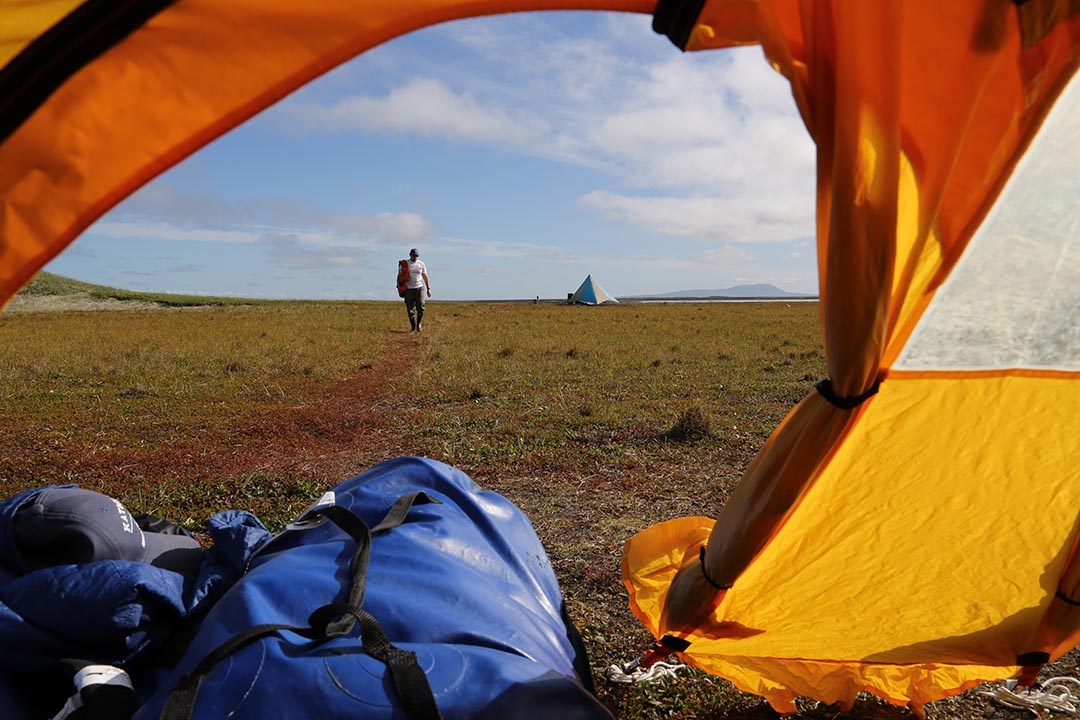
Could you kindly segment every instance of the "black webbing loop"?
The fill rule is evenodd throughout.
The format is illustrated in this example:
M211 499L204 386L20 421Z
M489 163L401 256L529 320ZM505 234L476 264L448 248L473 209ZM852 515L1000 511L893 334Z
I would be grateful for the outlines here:
M1021 654L1017 656L1016 664L1022 666L1031 666L1042 665L1048 663L1050 659L1049 653L1044 652L1035 651Z
M374 529L370 530L360 518L345 507L334 505L323 509L318 513L326 516L353 538L357 545L350 562L351 581L346 603L330 603L317 609L310 615L308 627L279 624L258 625L238 633L203 658L193 670L182 677L170 695L160 716L161 720L191 720L200 685L218 662L258 639L280 631L288 631L317 642L349 634L360 621L362 650L388 666L400 702L410 720L437 720L441 717L427 679L414 654L395 647L389 640L375 618L361 607L366 585L366 571L370 556L371 534L388 530L401 524L414 504L442 502L422 492L413 492L400 497Z
M654 11L654 15L652 24L653 30L659 34L665 35L681 50L685 50L693 30L697 23L698 18L705 4L705 0L659 0Z
M347 608L358 609L362 606L366 585L366 569L370 558L371 534L391 529L403 523L410 508L417 503L440 503L423 492L413 492L399 497L384 517L371 531L362 520L345 507L335 505L325 508L321 513L331 520L354 539L357 544L350 566L353 570L349 594L346 603ZM341 612L336 620L330 621L325 626L326 637L339 637L351 633L357 620L356 614L352 612ZM320 616L321 620L325 618L325 614Z
M1080 607L1080 600L1075 600L1069 597L1063 592L1063 591L1059 590L1055 593L1055 597L1068 605L1076 607Z
M309 615L308 624L318 638L331 638L346 635L360 618L358 608L342 603L332 603L319 607Z
M705 546L701 546L699 554L699 565L702 573L707 582L713 587L719 590L727 590L731 588L731 585L724 585L720 584L711 578L706 569L705 564L705 558L706 550Z
M814 387L822 397L839 409L848 410L856 408L879 391L880 383L880 378L876 379L872 386L865 392L857 396L843 397L837 395L833 387L830 379L826 378L818 382Z
M363 646L365 652L387 665L399 698L408 718L437 720L441 716L426 676L420 667L415 654L397 647L391 643L374 617L365 610L359 609L359 616Z
M348 595L345 603L346 607L358 609L362 605L366 586L366 571L370 557L370 531L364 522L349 510L341 506L334 505L326 508L321 513L330 519L355 540L356 546L350 563L351 573L351 581ZM356 618L353 614L339 614L337 619L328 621L325 627L326 637L338 637L349 634L355 626Z
M417 491L400 496L381 521L369 530L372 535L398 526L405 520L410 509L417 504L439 504L443 502L421 491Z
M689 648L692 643L684 638L680 638L674 635L666 634L660 639L659 644L661 647L675 652L683 652Z

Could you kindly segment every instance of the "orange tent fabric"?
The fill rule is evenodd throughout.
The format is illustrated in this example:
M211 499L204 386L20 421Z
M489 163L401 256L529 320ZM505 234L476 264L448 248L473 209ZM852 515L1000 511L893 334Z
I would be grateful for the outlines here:
M0 1L0 306L98 217L156 175L310 80L378 43L424 26L465 17L526 10L587 9L656 13L656 25L689 51L759 43L767 60L790 81L795 102L817 147L817 232L821 319L830 377L797 406L769 440L715 521L698 517L663 522L627 542L622 567L633 610L653 634L689 640L684 659L765 697L780 710L793 710L796 694L849 704L860 689L915 707L983 680L1005 678L1060 655L1078 641L1078 429L1070 411L1080 402L1079 368L1033 367L1022 361L983 367L907 367L901 362L976 235L1080 64L1080 7L1075 0L986 0L948 4L932 0L711 0L692 2L641 0L403 0L396 2L150 0L125 4L62 0Z

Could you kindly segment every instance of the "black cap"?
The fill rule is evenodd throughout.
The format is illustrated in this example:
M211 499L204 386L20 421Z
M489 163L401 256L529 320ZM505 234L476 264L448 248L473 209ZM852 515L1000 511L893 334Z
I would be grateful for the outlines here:
M189 574L197 574L204 552L198 541L187 535L144 532L122 503L103 494L75 487L50 486L35 495L15 512L13 520L14 538L18 564L27 572L49 566L111 560L143 562L166 569Z
M410 257L419 257L419 253L417 249L413 248L414 249L411 249L409 253Z

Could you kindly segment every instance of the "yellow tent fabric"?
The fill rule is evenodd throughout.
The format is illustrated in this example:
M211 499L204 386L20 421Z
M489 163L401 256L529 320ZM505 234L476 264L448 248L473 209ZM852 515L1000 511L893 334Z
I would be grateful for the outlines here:
M849 704L860 689L915 707L982 681L1028 672L1073 646L1080 630L1077 495L1077 373L1014 367L974 371L901 370L896 362L1080 62L1080 4L1073 0L981 0L945 4L936 0L661 0L410 0L344 3L333 0L148 0L138 3L0 0L0 306L99 216L154 176L310 80L370 47L417 28L462 17L527 10L588 9L654 13L658 26L689 51L759 43L767 60L791 82L794 99L817 148L817 230L821 320L830 377L798 405L771 437L715 520L685 517L656 525L627 542L622 565L633 611L658 638L669 635L689 642L684 659L765 697L779 710L793 710L796 694Z
M689 518L650 528L626 544L623 569L633 609L654 634L691 642L683 658L765 697L780 711L793 711L796 693L848 705L860 689L915 708L984 680L1006 678L1068 650L1077 637L1075 536L1077 502L1075 424L1068 410L1077 399L1076 373L958 372L926 375L889 372L935 293L947 277L1080 60L1080 10L1075 2L978 3L722 2L707 2L687 41L693 50L744 42L753 33L776 68L788 78L818 154L817 229L823 329L830 379L793 410L752 464L714 523ZM1015 520L1039 516L1039 531ZM737 33L722 24L735 15Z

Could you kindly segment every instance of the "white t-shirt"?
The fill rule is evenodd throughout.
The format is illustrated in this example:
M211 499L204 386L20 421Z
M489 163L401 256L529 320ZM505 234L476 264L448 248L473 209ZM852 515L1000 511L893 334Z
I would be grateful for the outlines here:
M411 258L408 263L409 277L407 287L411 289L423 288L422 274L426 273L426 267L423 262L418 259L414 261Z

